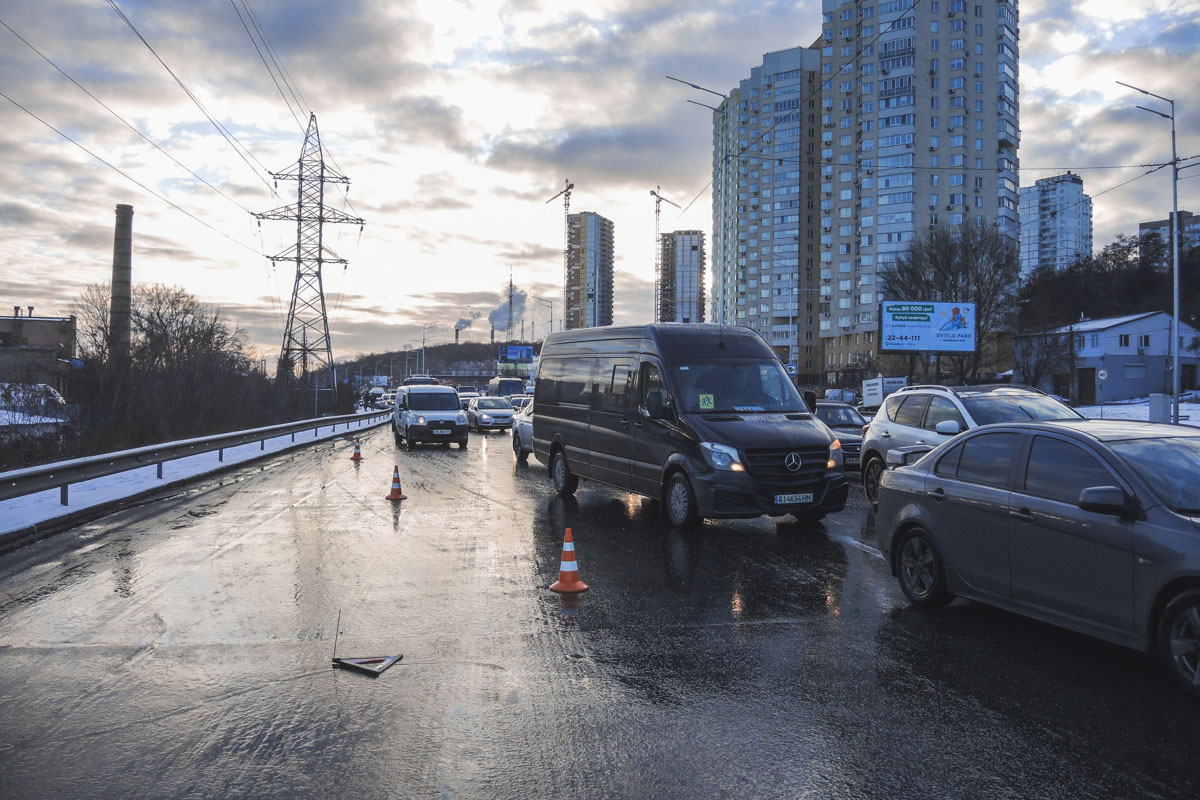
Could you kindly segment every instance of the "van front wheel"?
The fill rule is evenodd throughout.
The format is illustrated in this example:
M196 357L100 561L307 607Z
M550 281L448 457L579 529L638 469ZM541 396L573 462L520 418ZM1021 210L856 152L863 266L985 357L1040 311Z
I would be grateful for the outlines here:
M681 472L675 472L668 483L665 495L665 504L668 520L673 527L686 528L694 527L700 520L697 511L694 493L686 476Z
M578 477L571 473L564 454L562 450L556 450L552 458L550 469L553 484L556 491L560 496L570 496L576 491L578 484Z

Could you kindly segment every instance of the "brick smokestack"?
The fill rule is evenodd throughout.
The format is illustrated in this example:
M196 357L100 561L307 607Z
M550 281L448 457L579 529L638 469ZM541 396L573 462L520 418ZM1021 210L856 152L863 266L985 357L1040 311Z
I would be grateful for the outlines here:
M132 270L131 259L133 206L124 204L117 204L116 211L111 289L110 328L110 363L117 366L127 365L130 357Z
M459 341L460 331L456 326L455 331L455 344L459 346Z

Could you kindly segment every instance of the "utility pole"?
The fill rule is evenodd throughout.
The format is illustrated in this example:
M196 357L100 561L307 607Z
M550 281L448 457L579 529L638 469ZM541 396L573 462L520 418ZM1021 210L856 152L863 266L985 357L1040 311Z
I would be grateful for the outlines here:
M349 184L349 179L327 167L324 161L315 114L311 114L300 158L294 167L287 171L271 174L276 179L298 181L297 203L254 215L259 220L283 220L296 222L296 244L269 259L275 262L294 262L296 271L295 279L279 363L288 369L287 377L293 377L298 364L302 375L313 373L314 391L317 384L317 374L322 367L327 371L333 389L333 362L328 319L323 291L322 267L326 264L347 264L323 244L323 224L327 222L358 224L362 228L364 219L349 216L323 204L324 184L329 183Z

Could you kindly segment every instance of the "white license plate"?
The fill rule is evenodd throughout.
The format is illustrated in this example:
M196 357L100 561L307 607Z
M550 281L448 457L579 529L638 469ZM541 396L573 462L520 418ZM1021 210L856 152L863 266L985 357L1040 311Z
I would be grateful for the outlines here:
M845 463L848 465L857 465L859 462L859 458L856 456L847 456L845 459Z
M435 429L431 432L436 435L448 435L452 432L448 429Z
M775 503L778 505L808 503L812 503L815 496L811 493L803 493L801 494L780 494L775 496Z

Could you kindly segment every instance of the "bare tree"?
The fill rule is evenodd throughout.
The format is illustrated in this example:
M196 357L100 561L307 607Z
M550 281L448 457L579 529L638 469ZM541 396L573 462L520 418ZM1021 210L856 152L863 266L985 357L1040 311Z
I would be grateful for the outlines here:
M881 271L880 286L883 297L893 300L937 302L966 302L975 304L976 346L972 353L951 356L947 359L961 382L975 380L983 367L994 366L998 357L997 340L1000 332L1013 329L1015 325L1014 310L1019 268L1017 242L992 226L965 225L953 230L943 224L919 236L891 270Z
M110 326L109 315L111 296L111 288L109 282L86 285L69 309L76 318L77 332L77 344L81 357L91 361L103 363L107 362L110 342Z
M1036 387L1041 383L1042 379L1061 370L1071 357L1069 335L1057 330L1022 333L1014 339L1013 346L1014 367L1024 383Z

